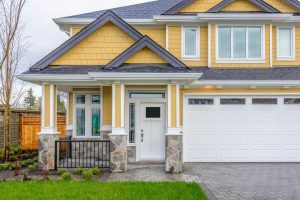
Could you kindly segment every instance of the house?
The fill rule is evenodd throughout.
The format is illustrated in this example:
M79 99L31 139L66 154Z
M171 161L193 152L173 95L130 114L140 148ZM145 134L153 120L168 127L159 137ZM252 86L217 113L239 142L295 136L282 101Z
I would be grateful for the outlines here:
M166 172L181 172L185 162L300 162L300 156L300 15L300 3L296 0L158 0L151 2L54 19L59 28L71 37L68 40L34 65L27 71L19 75L19 79L40 85L43 89L42 129L40 135L40 157L41 167L48 169L54 168L54 142L57 138L56 111L56 100L57 90L68 93L67 131L73 140L98 139L109 137L112 144L111 167L113 172L126 172L127 162L154 161L166 161Z

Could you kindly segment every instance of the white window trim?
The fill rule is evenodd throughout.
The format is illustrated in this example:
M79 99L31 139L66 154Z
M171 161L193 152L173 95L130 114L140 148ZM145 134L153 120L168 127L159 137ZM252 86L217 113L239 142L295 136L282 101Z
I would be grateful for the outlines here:
M216 58L216 62L217 64L228 63L262 63L260 64L266 63L265 58L265 25L231 25L224 24L220 25L216 25L215 36L216 34L215 41L215 46L216 50L215 54ZM239 58L241 59L235 58L231 58L227 59L223 58L219 58L219 53L218 42L219 44L218 37L218 31L219 27L230 27L231 29L231 46L233 46L233 42L232 37L233 37L232 28L235 27L260 27L262 28L261 35L261 51L262 53L261 58ZM246 51L246 55L248 55L248 46L246 46ZM246 45L248 44L248 36L246 36ZM233 54L233 48L231 48L231 57Z
M181 29L182 36L181 41L181 60L200 60L200 26L194 27L196 26L182 26ZM185 55L185 29L195 29L196 31L196 55L191 56L187 55Z
M91 122L92 120L92 109L95 108L99 108L100 110L100 130L102 126L103 110L100 108L102 108L103 100L103 95L102 97L101 93L84 91L79 91L81 92L74 92L73 94L74 98L73 99L73 122L74 126L73 131L73 138L82 139L91 139L89 138L101 139L102 137L101 133L100 136L92 136L92 130L85 132L85 136L77 136L77 131L76 127L77 123L76 116L76 109L79 108L87 108L87 107L91 109L90 118L90 120L87 118L85 118L86 120ZM86 103L89 102L89 104L87 105L77 104L76 101L76 96L81 94L84 95L100 95L100 104L92 104L91 99L87 99L86 97ZM87 126L87 123L84 125ZM85 114L87 114L86 112Z
M276 29L276 42L277 60L294 60L296 59L295 52L296 51L295 48L296 44L295 46L295 26L277 26ZM279 55L279 30L282 28L287 28L292 29L292 35L291 39L292 37L291 52L291 56L286 57L282 56Z

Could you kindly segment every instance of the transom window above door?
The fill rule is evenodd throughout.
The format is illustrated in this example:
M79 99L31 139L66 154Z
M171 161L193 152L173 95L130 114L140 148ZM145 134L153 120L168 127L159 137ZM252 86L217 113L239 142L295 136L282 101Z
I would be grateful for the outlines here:
M75 111L74 115L75 121L75 137L95 137L100 136L101 113L101 96L98 94L76 94L75 101Z
M155 98L153 99L160 98L165 98L165 93L163 92L130 92L130 98Z
M239 60L259 60L263 59L263 28L260 26L232 26L234 27L226 26L219 26L217 29L217 60L232 60L230 61Z

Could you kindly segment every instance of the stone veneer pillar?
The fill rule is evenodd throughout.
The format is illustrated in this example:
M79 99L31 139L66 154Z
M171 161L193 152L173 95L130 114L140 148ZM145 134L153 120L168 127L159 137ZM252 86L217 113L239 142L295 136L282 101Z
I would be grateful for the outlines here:
M110 134L109 136L111 143L111 149L110 168L111 172L116 173L123 173L127 171L127 136L125 135L118 135Z
M171 173L181 173L183 169L183 165L182 154L183 153L182 135L166 135L166 172Z
M50 170L55 169L55 141L59 139L59 132L57 132L57 90L56 85L50 84L43 84L42 88L43 92L42 97L42 107L41 122L42 126L41 131L38 135L39 139L39 168L46 171Z

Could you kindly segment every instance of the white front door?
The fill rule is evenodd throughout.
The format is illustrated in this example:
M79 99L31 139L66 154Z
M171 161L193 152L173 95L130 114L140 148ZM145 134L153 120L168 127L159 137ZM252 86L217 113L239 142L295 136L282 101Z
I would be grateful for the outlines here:
M166 129L165 116L165 104L159 103L155 104L155 103L150 104L148 103L141 103L141 113L140 117L141 123L141 135L140 139L141 145L141 160L149 160L147 161L156 160L165 160L165 133Z

